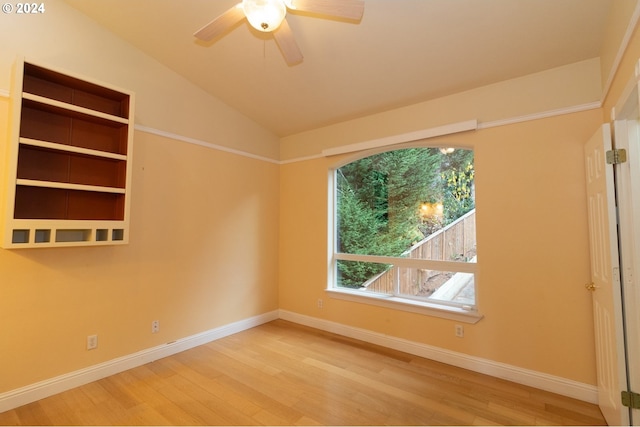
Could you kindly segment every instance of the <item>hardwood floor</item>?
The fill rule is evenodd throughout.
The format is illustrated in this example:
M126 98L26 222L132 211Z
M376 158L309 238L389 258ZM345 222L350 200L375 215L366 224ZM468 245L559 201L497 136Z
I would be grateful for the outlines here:
M278 320L213 342L0 414L0 424L7 425L501 425L605 425L604 420L597 406L396 351Z

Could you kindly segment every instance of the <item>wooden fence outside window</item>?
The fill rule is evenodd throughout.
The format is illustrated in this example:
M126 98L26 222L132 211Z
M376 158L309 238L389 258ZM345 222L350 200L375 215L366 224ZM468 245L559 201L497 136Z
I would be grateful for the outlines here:
M452 223L421 240L404 253L403 257L418 259L467 262L476 256L475 208ZM366 291L388 294L394 293L394 278L398 276L399 286L399 294L403 295L420 296L428 297L456 273L410 268L401 268L393 266L362 285Z

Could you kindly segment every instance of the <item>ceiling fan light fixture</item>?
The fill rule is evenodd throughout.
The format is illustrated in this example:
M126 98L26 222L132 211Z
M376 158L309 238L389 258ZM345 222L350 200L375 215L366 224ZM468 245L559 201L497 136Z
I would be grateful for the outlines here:
M286 7L283 0L243 0L242 4L246 18L252 27L262 32L270 32L276 30L280 25L284 19L286 14Z

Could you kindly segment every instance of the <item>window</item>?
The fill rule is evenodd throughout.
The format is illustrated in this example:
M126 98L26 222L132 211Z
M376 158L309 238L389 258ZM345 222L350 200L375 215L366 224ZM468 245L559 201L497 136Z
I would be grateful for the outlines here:
M330 291L353 297L364 297L377 302L384 301L452 312L474 314L476 308L475 287L477 262L475 228L474 152L468 149L436 148L405 148L376 154L353 161L336 169L333 176L334 231L332 237L333 252L331 258Z

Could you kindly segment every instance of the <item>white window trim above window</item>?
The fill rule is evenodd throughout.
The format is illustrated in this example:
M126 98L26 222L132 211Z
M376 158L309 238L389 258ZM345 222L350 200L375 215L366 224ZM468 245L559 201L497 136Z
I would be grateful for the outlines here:
M478 119L468 120L468 121L453 123L441 126L421 130L398 135L395 135L374 140L370 140L339 147L326 149L322 151L322 155L326 157L342 154L387 147L398 144L423 140L440 136L449 135L462 132L478 130Z

